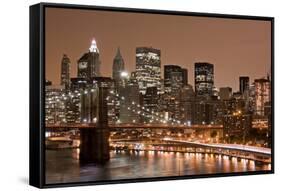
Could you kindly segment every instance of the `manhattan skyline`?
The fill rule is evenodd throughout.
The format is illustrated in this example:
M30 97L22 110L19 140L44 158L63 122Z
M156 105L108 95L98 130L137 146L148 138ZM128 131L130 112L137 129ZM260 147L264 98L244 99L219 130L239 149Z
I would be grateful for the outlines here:
M70 69L72 78L77 76L77 61L83 53L88 51L92 39L95 38L100 51L101 69L101 75L111 77L113 60L119 46L125 63L125 69L129 72L135 71L136 60L135 56L136 52L136 47L146 46L156 48L161 50L161 75L163 79L163 73L164 65L177 65L188 69L188 81L194 88L194 62L209 62L214 64L215 76L215 84L216 88L230 86L236 92L239 87L239 76L249 76L252 83L254 79L265 77L268 72L270 75L271 55L271 37L270 22L264 21L243 20L214 18L173 16L136 13L128 13L101 11L94 11L67 9L48 8L46 11L46 79L50 80L55 84L59 84L60 64L63 54L67 54L71 61Z
M123 12L53 8L46 8L45 70L46 78L45 89L45 175L46 184L61 183L137 179L159 177L171 177L245 172L272 172L273 120L271 67L271 21L238 19Z

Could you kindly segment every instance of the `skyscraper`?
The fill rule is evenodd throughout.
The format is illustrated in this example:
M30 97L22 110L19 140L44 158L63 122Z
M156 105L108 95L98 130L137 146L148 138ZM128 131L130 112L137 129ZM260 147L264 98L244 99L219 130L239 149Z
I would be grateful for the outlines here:
M100 75L100 65L101 63L99 57L99 50L96 43L95 39L93 39L91 43L91 45L88 52L83 55L78 61L78 77L84 78L99 77Z
M197 62L199 63L195 63L195 92L197 96L211 96L214 84L214 65L206 62Z
M66 106L65 108L64 92L64 88L63 86L53 85L49 85L45 87L45 119L46 123L62 123L66 122L65 116L65 112Z
M160 50L152 48L153 47L139 47L137 48L136 49L136 78L138 82L139 86L139 90L143 95L146 93L146 89L149 87L157 87L158 92L160 92L161 86L160 77L161 79L161 65L160 54Z
M232 88L230 87L221 87L219 90L219 94L220 100L227 100L231 99L232 93Z
M255 89L255 113L258 115L264 115L264 110L266 103L271 101L271 85L269 79L265 79L261 78L263 79L257 79L254 81Z
M240 76L239 79L239 89L240 93L242 93L243 94L245 90L249 90L249 77L247 76Z
M158 111L159 95L158 94L157 87L148 87L144 96L143 97L143 105L146 110L150 112L146 113L144 120L145 121L151 123L156 121L153 121L153 116L152 112L153 113L159 112Z
M182 68L183 84L183 85L187 85L188 83L188 70L186 68Z
M180 121L187 124L191 123L192 119L193 111L194 93L193 89L191 85L184 85L183 88L180 89L180 108L179 117Z
M70 81L70 59L66 56L68 55L64 54L61 62L61 85L64 86L65 89L69 89Z
M87 94L83 95L88 89L91 93L90 89L94 87L90 84L90 80L86 78L71 78L70 92L68 92L68 96L66 100L65 99L66 105L66 119L67 123L79 123L83 121L83 120L82 116L85 117L84 113L83 115L81 114L85 111L83 104L87 102L86 101ZM87 106L91 106L93 105L89 105L89 101ZM83 112L81 110L83 107ZM92 104L93 102L90 103Z
M112 78L117 82L119 82L121 79L121 74L124 70L124 61L121 55L120 49L118 46L117 52L113 61L112 74Z
M187 69L181 68L180 66L174 65L165 65L164 68L164 82L165 92L169 93L172 92L172 89L177 89L177 90L185 85L187 85Z
M135 73L133 72L129 80L126 84L125 86L120 87L120 98L121 96L120 105L120 117L118 121L116 122L123 123L139 123L140 119L140 113L138 107L138 106L140 103L140 96L138 84L135 78Z

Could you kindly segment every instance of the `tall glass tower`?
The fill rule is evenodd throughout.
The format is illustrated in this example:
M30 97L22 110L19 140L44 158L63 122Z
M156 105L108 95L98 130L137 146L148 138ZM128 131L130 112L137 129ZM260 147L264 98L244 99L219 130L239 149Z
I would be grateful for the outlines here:
M112 78L118 83L121 79L121 75L124 70L124 61L121 54L120 49L118 46L117 52L115 56L113 61L112 74Z
M160 80L161 76L161 65L160 54L160 50L152 48L153 47L139 47L137 48L136 49L136 78L139 86L139 90L143 95L146 93L146 89L149 87L157 87L158 92L162 91L161 90L161 84Z
M66 88L64 89L69 89L70 81L70 59L66 56L68 55L64 54L61 62L61 82L60 84Z
M240 76L239 79L239 89L240 93L242 93L243 95L244 91L249 90L249 77L247 76Z
M197 62L199 63L195 63L195 76L194 74L195 80L195 92L197 96L211 96L214 85L214 65L206 62Z
M99 57L99 50L95 39L93 39L91 43L91 45L88 52L83 55L78 61L78 77L84 78L99 77L100 77L100 65L101 63Z

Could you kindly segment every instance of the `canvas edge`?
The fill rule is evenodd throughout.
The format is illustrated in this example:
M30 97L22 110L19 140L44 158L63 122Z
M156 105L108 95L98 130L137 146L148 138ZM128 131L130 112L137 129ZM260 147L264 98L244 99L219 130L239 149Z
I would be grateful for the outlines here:
M29 143L30 141L29 184L36 187L41 188L67 187L74 186L100 185L124 183L132 183L157 181L178 180L182 180L200 178L214 178L236 176L270 174L274 173L275 166L274 153L274 17L224 14L210 13L176 11L147 9L142 9L118 7L111 7L87 5L64 4L56 3L41 3L30 6L30 87L30 136ZM49 7L58 8L80 9L123 12L138 13L146 13L170 15L195 16L202 17L210 17L219 18L238 19L271 21L271 60L272 92L271 91L272 99L272 161L271 170L263 171L234 172L228 173L207 174L199 175L178 176L168 177L158 177L135 179L113 180L101 181L79 182L48 184L45 183L45 172L44 131L44 96L45 44L45 8ZM34 115L36 110L38 114ZM37 19L33 17L38 17Z

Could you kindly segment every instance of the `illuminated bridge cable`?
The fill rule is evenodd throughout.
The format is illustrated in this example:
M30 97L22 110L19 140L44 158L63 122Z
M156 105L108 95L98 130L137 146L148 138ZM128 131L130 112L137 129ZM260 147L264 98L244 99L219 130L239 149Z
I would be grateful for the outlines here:
M178 120L172 118L166 119L163 115L158 113L159 112L154 112L154 111L139 105L140 104L137 104L133 101L131 104L137 107L139 109L132 109L132 107L126 107L127 110L131 111L136 114L141 115L148 118L152 123L155 119L155 121L166 124L168 123L182 125L188 125L185 123L183 124ZM88 90L78 91L76 90L73 92L66 93L62 94L62 98L63 100L67 100L67 99L83 95L87 95L96 91L96 89L94 88L92 88ZM119 94L116 94L112 91L108 92L114 97L118 99L119 100L125 100L125 97L120 97Z

